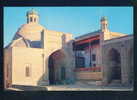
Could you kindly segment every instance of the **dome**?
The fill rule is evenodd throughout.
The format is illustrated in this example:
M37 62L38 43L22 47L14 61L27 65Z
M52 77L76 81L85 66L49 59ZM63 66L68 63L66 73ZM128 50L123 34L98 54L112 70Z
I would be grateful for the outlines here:
M27 16L31 14L39 15L38 14L38 12L33 9L27 12Z
M107 20L107 17L105 16L104 15L101 19L101 21L103 21Z
M21 36L26 39L32 41L39 41L41 38L41 31L46 28L43 27L43 26L37 23L27 23L29 24L25 24L20 27L14 37L14 40Z

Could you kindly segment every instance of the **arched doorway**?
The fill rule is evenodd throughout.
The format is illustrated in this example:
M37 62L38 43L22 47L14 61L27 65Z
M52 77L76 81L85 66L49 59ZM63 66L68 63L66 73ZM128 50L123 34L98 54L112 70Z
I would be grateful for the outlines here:
M60 66L62 66L61 63L63 61L62 58L63 60L65 56L62 50L58 50L54 52L49 56L48 64L49 72L49 83L52 84L56 84L56 82L58 79L58 74L57 76L58 71L57 73L58 70L56 69Z
M120 54L116 49L112 48L109 52L109 57L111 72L111 80L121 80L121 59Z

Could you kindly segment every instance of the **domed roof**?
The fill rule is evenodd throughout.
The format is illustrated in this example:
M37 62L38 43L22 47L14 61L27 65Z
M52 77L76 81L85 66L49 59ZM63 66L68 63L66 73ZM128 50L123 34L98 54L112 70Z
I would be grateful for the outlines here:
M31 14L35 14L38 15L38 12L33 9L27 12L27 16Z
M107 20L107 17L105 16L104 15L101 19L101 21L103 21Z
M43 26L37 23L27 23L29 24L25 24L20 27L14 37L14 40L18 38L20 36L21 36L26 39L33 41L39 41L41 38L41 33L43 29L45 29Z

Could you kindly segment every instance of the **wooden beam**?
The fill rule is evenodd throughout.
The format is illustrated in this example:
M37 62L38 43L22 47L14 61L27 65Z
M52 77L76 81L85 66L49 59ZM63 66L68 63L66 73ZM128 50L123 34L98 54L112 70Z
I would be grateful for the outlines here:
M96 37L91 37L86 39L75 42L75 45L79 45L80 44L92 42L92 41L100 39L99 38L99 36L94 36Z

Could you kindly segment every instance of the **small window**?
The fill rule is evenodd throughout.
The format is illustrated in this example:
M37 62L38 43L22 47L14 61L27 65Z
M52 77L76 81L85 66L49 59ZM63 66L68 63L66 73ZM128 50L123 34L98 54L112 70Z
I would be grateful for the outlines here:
M30 65L28 64L27 63L25 71L25 75L26 77L30 77L31 75L30 69Z
M34 22L36 22L36 18L34 18Z
M92 56L92 60L95 61L96 61L96 55L94 53Z
M30 22L32 22L33 21L31 16L30 18Z

